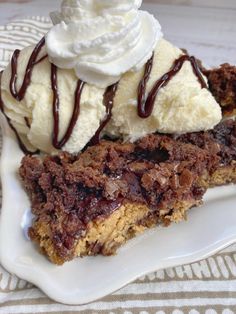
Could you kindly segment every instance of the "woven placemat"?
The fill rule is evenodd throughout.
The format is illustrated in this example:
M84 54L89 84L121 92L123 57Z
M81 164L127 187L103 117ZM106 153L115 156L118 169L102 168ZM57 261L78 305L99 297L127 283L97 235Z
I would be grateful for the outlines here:
M56 303L45 296L39 289L28 283L8 273L0 265L0 313L13 314L30 313L98 313L151 314L197 314L201 313L208 314L236 314L236 244L213 256L200 262L159 271L141 278L115 293L103 299L88 305L78 306L68 306ZM32 17L27 19L16 21L5 26L0 26L0 69L3 69L8 63L13 50L17 48L23 48L38 41L47 31L51 24L48 19L41 17Z

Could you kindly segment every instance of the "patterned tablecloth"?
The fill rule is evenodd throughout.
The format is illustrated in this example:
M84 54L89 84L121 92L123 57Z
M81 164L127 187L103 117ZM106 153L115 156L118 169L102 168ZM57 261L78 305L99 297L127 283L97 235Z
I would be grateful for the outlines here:
M167 314L179 314L183 313L196 314L200 313L209 314L236 314L236 245L233 245L214 256L202 261L191 264L163 270L153 273L141 278L115 293L103 299L88 305L78 306L68 306L56 303L48 298L38 289L32 285L8 273L0 266L0 313L4 313L8 314L15 313L105 313L146 314L150 313ZM50 25L49 21L44 18L35 17L26 20L16 21L14 23L0 27L0 69L4 68L7 64L12 52L16 48L22 48L38 41L45 33Z

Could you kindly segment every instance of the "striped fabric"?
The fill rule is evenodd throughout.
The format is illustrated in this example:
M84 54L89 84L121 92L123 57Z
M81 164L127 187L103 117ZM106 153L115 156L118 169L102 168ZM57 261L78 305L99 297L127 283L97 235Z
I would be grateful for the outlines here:
M142 278L111 295L103 299L88 305L80 306L68 306L56 303L45 296L40 290L28 283L8 273L0 266L0 313L4 313L8 314L15 313L76 313L137 314L180 314L184 313L193 314L236 314L236 245L233 245L216 255L200 262L159 271L148 275ZM50 26L49 20L41 17L33 17L23 20L14 22L5 26L0 26L0 69L6 66L12 52L15 48L22 48L28 45L36 42L43 36Z

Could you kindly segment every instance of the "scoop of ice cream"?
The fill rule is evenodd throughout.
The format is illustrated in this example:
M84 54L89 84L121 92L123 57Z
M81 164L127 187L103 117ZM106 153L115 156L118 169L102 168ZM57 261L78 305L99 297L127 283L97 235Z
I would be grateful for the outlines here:
M51 86L51 65L47 57L45 60L34 66L30 84L22 101L18 101L12 96L10 91L11 65L8 66L3 73L1 87L5 113L11 120L11 122L16 129L23 141L29 149L36 148L48 153L55 153L56 151L52 144L52 138L54 122L52 105L53 103L53 92ZM70 138L63 148L63 150L73 153L78 152L88 143L100 125L100 120L105 116L105 108L103 104L103 96L104 90L93 86L85 85L83 91L80 103L80 113L77 121ZM75 92L78 80L73 70L58 70L58 90L60 103L59 110L59 140L63 137L68 127L74 107L75 97ZM26 67L34 47L29 47L21 51L18 61L17 72L17 90L19 90L25 75ZM45 48L43 48L38 58L45 54ZM27 126L26 119L27 119L29 126Z
M106 87L119 81L121 75L130 70L136 70L141 68L150 57L157 43L162 37L161 27L159 23L152 15L147 12L139 10L142 0L76 0L63 0L61 8L61 12L55 12L51 14L52 20L55 24L46 36L46 45L50 61L60 68L65 69L74 69L77 77L88 83L101 87Z
M141 118L138 114L138 87L144 75L144 67L138 71L130 71L123 75L119 83L113 100L114 104L110 121L103 133L132 141L151 133L157 132L177 134L211 129L221 121L221 109L208 89L202 87L189 61L186 61L176 75L171 78L166 85L161 88L154 101L153 110L148 118ZM1 91L5 114L10 118L11 122L28 148L34 147L48 153L53 153L57 151L52 139L55 132L55 118L53 112L55 94L52 85L52 65L46 57L40 62L34 62L30 83L22 100L13 97L11 88L12 74L12 62L3 73L1 83ZM58 140L60 141L67 132L73 113L79 102L80 111L68 141L62 146L62 150L72 153L77 153L82 150L94 135L107 115L104 100L107 89L98 88L92 85L85 84L79 101L76 97L76 92L79 81L73 70L57 69L57 88L59 104L58 116L59 120L59 131ZM152 68L146 85L146 97L158 80L172 68L174 63L183 53L167 41L161 39L154 52ZM34 47L30 47L21 51L17 63L17 76L15 89L19 91L26 74L27 65L32 56L32 51L36 51ZM44 46L37 57L38 61L47 53Z
M156 132L176 134L207 130L212 128L221 121L222 116L220 107L213 96L206 88L202 88L194 72L190 62L185 62L178 74L171 79L165 87L161 88L156 97L152 114L146 119L140 118L137 113L137 92L139 84L144 74L144 68L137 72L129 72L122 76L116 95L114 103L112 119L106 131L111 135L118 136L122 136L124 139L134 141L143 136ZM182 51L167 41L162 38L157 45L155 50L152 69L147 85L146 94L148 94L155 83L158 80L172 68L174 63L183 53Z

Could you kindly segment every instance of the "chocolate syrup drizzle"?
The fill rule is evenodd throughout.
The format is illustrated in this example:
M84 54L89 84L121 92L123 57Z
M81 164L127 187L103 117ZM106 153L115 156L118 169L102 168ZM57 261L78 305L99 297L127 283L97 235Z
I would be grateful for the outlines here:
M68 127L66 132L64 136L60 141L58 140L59 132L59 104L60 106L59 97L57 79L57 68L56 66L52 64L51 67L51 85L53 92L53 115L54 119L53 136L53 145L56 149L60 149L67 143L70 138L77 121L80 113L80 104L81 96L85 83L84 81L78 80L77 86L75 94L74 108L72 116Z
M37 58L41 50L45 44L45 38L42 38L42 39L36 46L31 55L26 68L25 74L21 88L17 92L16 82L17 84L17 71L18 59L20 54L20 50L15 50L12 57L11 64L11 71L12 69L10 84L10 91L12 95L17 101L21 101L24 99L27 89L29 86L31 82L31 78L33 69L35 65L44 60L47 56L43 56L42 58L37 61Z
M138 86L138 115L142 118L148 118L152 113L154 106L155 100L161 88L167 85L170 80L180 71L184 63L188 61L191 63L194 73L197 77L202 88L207 88L207 85L198 66L195 58L187 55L183 55L175 61L170 71L165 74L156 82L146 98L146 87L153 67L154 53L153 54L146 64L143 77ZM54 123L52 141L53 146L57 149L61 149L69 140L72 134L80 113L80 105L82 92L86 83L78 79L75 95L74 107L72 116L65 134L61 140L58 139L59 135L59 125L60 119L59 115L60 107L59 95L57 79L57 67L52 64L51 67L51 86L53 93L53 102L52 107ZM10 91L13 97L18 101L20 101L24 99L27 89L31 82L31 78L34 67L48 57L45 55L38 60L37 59L39 54L45 43L45 38L43 38L36 46L31 55L27 65L22 85L17 92L17 67L20 51L16 50L13 54L11 62L11 68ZM104 94L104 105L106 108L106 116L101 122L99 127L92 139L90 141L89 145L94 145L98 144L101 136L101 133L111 119L114 100L119 82L117 82L107 88ZM10 126L16 135L20 147L25 154L32 154L37 153L28 151L20 138L19 134L12 124L10 120L5 114L3 101L1 95L1 87L0 89L0 108L7 120ZM25 118L26 125L30 128L30 124L28 118ZM1 81L2 71L0 74L0 88L1 86Z
M192 55L191 57L187 55L183 55L175 61L171 70L163 75L155 84L145 100L146 89L146 85L150 75L153 65L153 55L147 63L145 69L143 78L139 85L138 92L138 113L139 117L144 118L148 118L152 113L157 95L161 88L167 85L170 80L180 71L184 63L188 61L191 63L194 73L197 77L202 88L207 88L207 85L203 77L197 64L196 60Z
M114 99L119 83L118 81L117 83L116 83L112 85L107 88L104 94L103 101L104 105L106 108L106 115L104 119L101 122L100 126L93 137L90 141L89 145L96 145L99 143L101 135L101 133L106 126L110 120L112 116L112 111L113 107Z
M30 129L31 126L28 118L26 117L24 117L25 122L27 127Z
M154 52L152 55L152 56L147 62L145 66L144 75L142 79L139 84L138 89L138 114L142 119L143 117L143 112L145 112L145 101L146 87L148 80L149 80L153 65L154 56Z
M9 126L12 130L14 133L16 137L20 148L23 152L24 154L29 155L38 154L39 152L38 150L33 152L29 151L24 144L19 135L16 129L13 125L10 119L5 113L4 108L4 104L2 99L1 90L1 83L3 71L1 71L0 74L0 109L3 114L5 117L7 121Z

